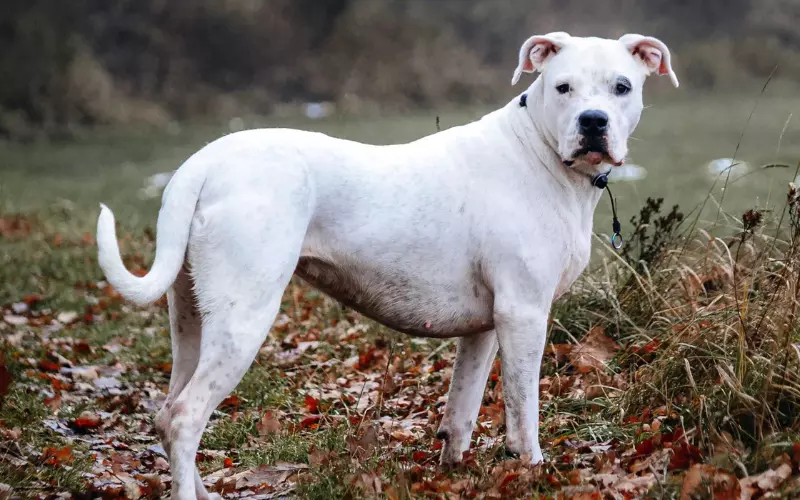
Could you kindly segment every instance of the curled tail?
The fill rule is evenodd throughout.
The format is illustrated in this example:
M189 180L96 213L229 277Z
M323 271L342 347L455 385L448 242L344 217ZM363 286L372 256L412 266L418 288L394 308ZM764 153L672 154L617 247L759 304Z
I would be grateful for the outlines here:
M129 272L122 261L116 236L114 215L108 207L102 204L97 226L98 261L108 281L124 298L140 305L149 304L162 296L175 280L184 262L192 220L206 173L189 168L183 168L178 170L165 191L158 218L155 261L149 272L144 277L139 277Z

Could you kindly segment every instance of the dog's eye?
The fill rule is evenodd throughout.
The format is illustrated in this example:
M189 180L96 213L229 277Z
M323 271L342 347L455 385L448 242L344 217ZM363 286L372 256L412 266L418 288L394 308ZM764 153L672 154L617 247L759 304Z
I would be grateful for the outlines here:
M569 92L570 92L571 88L569 84L565 83L556 86L556 90L561 94L565 94Z
M629 85L625 83L621 82L616 84L614 90L615 94L619 96L627 94L631 89L630 85Z

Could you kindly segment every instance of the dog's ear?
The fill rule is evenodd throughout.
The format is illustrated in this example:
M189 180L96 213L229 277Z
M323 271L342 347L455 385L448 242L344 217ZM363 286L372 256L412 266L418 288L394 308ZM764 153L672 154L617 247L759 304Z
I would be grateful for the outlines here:
M665 44L656 38L635 34L627 34L618 39L629 51L633 56L642 62L647 69L649 74L656 73L660 75L669 75L671 81L675 87L679 87L679 81L671 66L669 50Z
M518 66L515 71L512 78L512 85L516 84L523 73L531 73L535 71L541 71L544 65L553 55L557 54L569 39L570 35L564 32L555 32L545 35L539 35L533 36L524 42L520 49Z

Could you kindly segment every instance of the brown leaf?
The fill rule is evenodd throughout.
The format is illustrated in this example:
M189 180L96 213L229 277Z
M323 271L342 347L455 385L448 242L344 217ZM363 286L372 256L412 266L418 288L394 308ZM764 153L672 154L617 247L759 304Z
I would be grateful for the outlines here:
M222 401L219 406L222 408L237 409L242 405L243 401L239 396L235 394L231 394Z
M587 373L597 370L604 370L606 362L611 359L620 348L612 339L606 336L602 327L593 327L578 345L573 348L569 356L572 363L580 373Z
M363 459L372 455L374 451L379 446L378 431L375 426L369 426L360 439L356 439L353 437L348 437L347 440L348 449L352 456L358 459Z
M321 450L313 449L309 451L308 457L308 461L311 466L317 467L324 464L329 463L331 459L336 458L337 454L335 452L328 450Z
M142 495L151 498L161 498L165 492L166 488L160 477L156 474L150 474L146 475L140 475L135 478L144 485L141 489Z
M51 397L45 398L44 403L51 411L56 412L60 407L62 403L61 395L57 394Z
M547 345L546 352L553 355L557 364L562 364L567 362L572 351L575 346L572 344L551 344L553 343Z
M282 427L280 422L275 417L272 411L267 411L255 426L260 436L263 437L279 433Z
M681 492L681 500L691 500L695 498L713 498L716 500L739 500L742 495L742 489L739 481L734 474L707 464L696 464L689 469L685 476Z
M270 466L262 465L256 468L236 474L230 477L235 482L237 490L248 489L255 491L274 488L278 487L285 483L294 475L303 470L309 469L306 464L279 464L275 466Z
M169 469L169 465L166 459L160 456L156 457L153 463L153 469L157 471L168 471Z
M614 489L621 492L630 494L635 498L640 498L653 488L658 483L657 479L653 473L648 473L641 476L630 476L621 480L614 485Z
M352 484L360 489L370 497L380 496L382 492L382 483L378 475L374 473L366 473L366 472L357 475L353 481Z
M63 464L69 464L74 460L74 456L72 454L72 449L69 447L58 448L48 447L43 450L42 457L43 464L57 466Z
M23 435L22 430L18 427L14 427L16 428L8 429L0 428L0 435L5 439L12 441L16 441L20 439Z
M791 465L784 463L776 469L770 469L760 474L747 477L741 480L742 487L760 490L763 492L769 492L775 490L785 482L792 475L792 469Z

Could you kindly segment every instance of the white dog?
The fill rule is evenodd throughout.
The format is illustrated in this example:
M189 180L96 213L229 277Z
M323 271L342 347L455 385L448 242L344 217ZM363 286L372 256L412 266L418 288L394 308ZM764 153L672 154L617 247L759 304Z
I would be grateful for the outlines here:
M478 121L402 145L372 146L297 130L271 129L237 132L211 143L182 164L163 193L154 266L144 278L127 272L120 257L112 212L103 205L98 224L99 262L109 281L127 299L144 305L168 293L174 363L168 399L155 422L172 466L173 499L209 498L193 465L196 449L211 412L237 385L257 353L279 309L282 294L293 273L359 312L399 331L427 337L459 337L456 363L439 435L445 440L442 463L458 462L468 446L490 367L499 346L504 380L508 450L543 460L538 437L538 378L552 301L567 290L589 261L593 212L602 192L590 179L625 161L628 138L640 119L644 78L653 73L669 75L677 87L667 47L658 39L628 34L617 40L572 37L559 32L528 39L522 46L512 84L524 73L541 72L541 76L518 98Z

